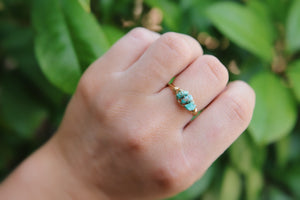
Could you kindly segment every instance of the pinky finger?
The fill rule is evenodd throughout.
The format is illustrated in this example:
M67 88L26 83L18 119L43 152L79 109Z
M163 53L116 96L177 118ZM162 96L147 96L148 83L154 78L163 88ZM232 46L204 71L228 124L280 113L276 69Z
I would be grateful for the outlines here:
M235 81L237 82L230 83L224 91L192 122L185 128L183 133L185 150L191 165L195 167L194 171L197 171L199 177L212 163L217 157L221 155L240 134L246 129L250 122L255 104L255 93L247 84L241 81Z

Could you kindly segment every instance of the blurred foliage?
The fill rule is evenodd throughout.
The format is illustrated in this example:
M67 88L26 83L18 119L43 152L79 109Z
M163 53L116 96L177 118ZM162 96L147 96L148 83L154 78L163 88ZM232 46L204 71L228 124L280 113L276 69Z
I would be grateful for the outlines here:
M215 55L227 66L232 80L241 79L250 83L256 92L257 100L253 119L248 129L208 170L205 175L190 188L171 199L180 200L204 199L209 200L219 199L232 200L244 199L248 200L263 199L281 200L300 199L300 125L299 121L300 81L300 0L137 0L0 0L0 177L0 181L31 152L46 141L58 127L67 103L81 75L88 66L129 30L137 26L142 26L161 33L172 31L184 33L196 38L203 47L206 53Z

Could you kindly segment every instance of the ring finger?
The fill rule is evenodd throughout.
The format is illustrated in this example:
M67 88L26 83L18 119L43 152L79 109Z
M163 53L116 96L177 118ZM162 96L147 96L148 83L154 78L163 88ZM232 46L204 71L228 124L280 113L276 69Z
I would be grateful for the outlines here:
M213 56L208 55L204 55L195 60L194 62L181 73L177 75L173 83L176 86L189 92L193 96L195 104L197 105L198 110L200 110L207 106L221 91L225 88L228 81L228 74L227 70L219 60ZM166 113L172 113L170 118L175 126L176 123L179 127L177 128L184 128L189 121L191 120L192 116L185 108L179 105L171 88L167 87L161 91L161 97L159 101Z

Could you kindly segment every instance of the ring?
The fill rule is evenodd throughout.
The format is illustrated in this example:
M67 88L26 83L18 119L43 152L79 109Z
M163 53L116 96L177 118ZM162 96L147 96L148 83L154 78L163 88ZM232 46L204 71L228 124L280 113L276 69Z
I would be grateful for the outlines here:
M193 114L194 116L198 114L198 110L197 107L194 102L192 95L189 94L189 92L179 88L180 87L177 87L171 83L168 83L168 85L175 93L177 101L180 105Z

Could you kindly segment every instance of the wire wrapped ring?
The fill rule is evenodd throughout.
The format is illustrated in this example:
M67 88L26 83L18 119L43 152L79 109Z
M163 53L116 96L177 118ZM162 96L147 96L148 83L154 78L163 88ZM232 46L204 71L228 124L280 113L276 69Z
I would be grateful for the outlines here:
M198 114L198 110L197 107L194 102L192 95L189 94L189 92L179 88L180 87L177 87L171 83L168 83L168 85L175 93L177 101L180 105L193 114L194 116Z

